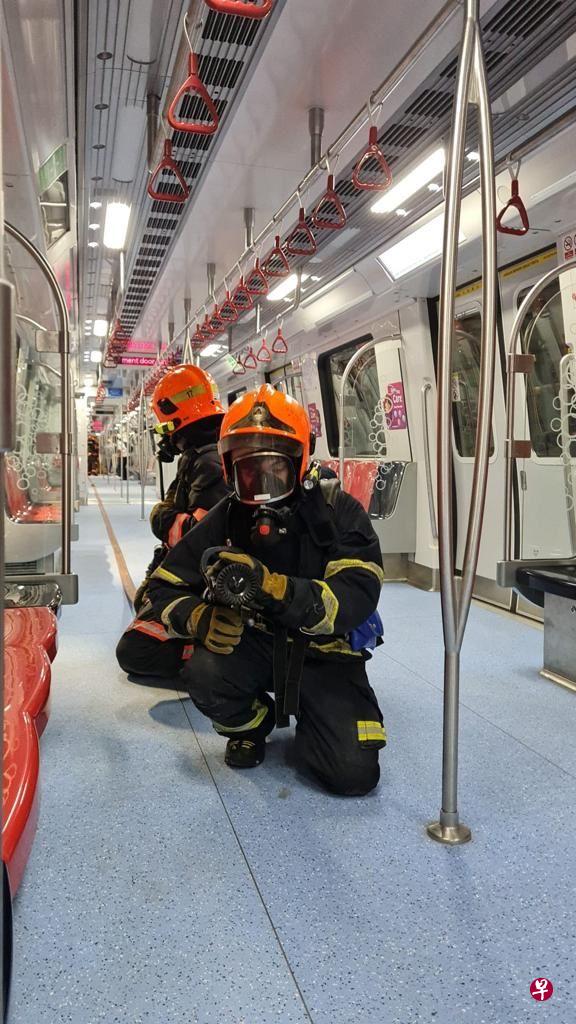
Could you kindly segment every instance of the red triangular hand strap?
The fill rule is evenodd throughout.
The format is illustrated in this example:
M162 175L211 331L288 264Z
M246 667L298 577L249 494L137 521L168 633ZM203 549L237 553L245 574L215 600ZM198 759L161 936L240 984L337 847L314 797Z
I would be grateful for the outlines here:
M498 215L496 223L497 229L500 233L518 236L523 236L529 231L529 219L527 211L523 202L519 194L519 184L517 179L513 179L511 185L511 198ZM516 210L519 214L522 226L518 227L504 225L502 222L505 215L511 209Z
M257 366L257 362L252 347L249 347L248 352L244 360L243 366L247 369L255 369Z
M255 264L246 281L246 288L250 295L265 295L268 291L268 284L265 276L260 267L259 260L257 257Z
M226 297L219 310L219 318L225 323L234 323L238 318L238 311L228 290L226 292Z
M253 308L253 302L252 297L245 285L243 276L241 277L239 282L234 291L232 297L232 301L239 314Z
M254 19L261 19L267 16L272 9L274 0L260 0L260 2L253 0L246 2L243 0L205 0L207 6L211 9L218 13L233 15Z
M288 347L283 335L280 327L272 345L272 352L276 354L284 354L288 352Z
M213 334L215 335L221 332L225 328L225 323L220 316L218 311L218 307L215 305L214 310L209 322L210 328Z
M392 174L382 150L378 144L377 138L378 130L376 126L371 126L369 133L369 144L355 166L352 175L352 182L355 188L362 190L377 191L383 191L389 188L392 183ZM367 180L362 174L378 172L377 180Z
M313 218L313 223L318 229L337 230L343 228L346 223L346 214L340 199L334 189L334 177L331 173L328 178L326 191L319 201L314 211Z
M215 105L202 82L198 74L197 58L195 54L190 53L189 60L189 73L188 77L178 90L171 103L167 115L168 121L172 128L177 131L207 135L213 134L217 130L219 123L219 117ZM180 110L180 120L176 113L184 96L190 96L188 106L192 108L188 120L181 120L182 110ZM204 120L199 119L204 105ZM200 104L194 102L196 97L200 100ZM207 115L210 120L205 120ZM195 119L191 119L193 114Z
M261 345L257 353L256 359L260 362L270 362L272 358L271 352L270 351L266 344L266 339L263 337Z
M280 278L287 276L290 272L290 266L280 243L280 236L276 236L275 240L275 244L266 258L262 268L267 277Z
M189 188L177 164L172 158L172 143L167 138L164 143L163 157L152 175L147 187L147 192L154 201L184 203L189 195ZM159 191L160 183L166 188L166 181L160 182L160 176L167 171L179 186L180 192Z
M291 255L313 255L317 249L315 238L310 228L306 222L305 213L305 209L301 205L299 213L299 218L298 222L286 240L286 252Z

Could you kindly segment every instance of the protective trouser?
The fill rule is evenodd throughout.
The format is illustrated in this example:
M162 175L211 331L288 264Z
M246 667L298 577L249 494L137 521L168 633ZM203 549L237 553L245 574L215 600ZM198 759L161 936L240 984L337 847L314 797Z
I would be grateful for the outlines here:
M126 673L145 676L157 676L176 679L185 660L191 656L194 649L191 643L183 639L170 638L164 625L145 614L134 619L121 638L116 649L116 655L119 665Z
M364 660L351 657L349 661L327 660L310 657L305 659L301 683L299 714L297 718L295 751L298 768L310 773L327 789L338 794L354 796L366 794L377 785L379 778L378 750L386 744L383 721L376 697L368 682ZM217 655L197 646L193 658L183 664L180 678L198 709L211 719L217 731L227 737L244 738L267 735L274 726L274 713L263 692L273 690L272 638L247 628L239 645L231 655Z

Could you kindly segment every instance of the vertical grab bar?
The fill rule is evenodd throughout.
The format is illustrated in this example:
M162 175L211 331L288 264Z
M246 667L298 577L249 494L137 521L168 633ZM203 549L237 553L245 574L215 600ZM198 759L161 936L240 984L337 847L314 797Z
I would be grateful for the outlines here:
M430 436L428 414L428 396L432 389L432 384L429 380L424 382L421 389L422 405L422 414L424 438L424 445L425 465L430 522L432 537L436 543L438 540L438 531L432 471L431 457Z
M145 520L145 490L147 470L147 460L145 452L145 398L144 385L142 384L141 389L138 414L139 456L140 471L141 499L140 520Z
M439 820L427 826L428 835L438 842L454 845L467 842L471 837L471 830L459 821L457 805L460 654L469 611L479 552L487 482L493 401L497 270L496 257L496 218L492 126L480 27L479 0L466 0L463 37L457 75L450 148L446 174L446 204L441 284L438 389L438 459L439 555L444 643L444 702L442 804ZM457 591L453 545L451 371L461 185L463 170L468 103L478 104L480 131L480 172L482 203L482 260L483 278L481 378L472 490L461 585Z
M6 232L18 241L34 259L44 274L56 303L60 322L61 399L62 457L62 573L68 576L71 572L71 533L72 511L72 445L71 422L71 393L69 372L70 356L70 338L68 312L63 294L51 266L31 241L9 222L5 221L4 226Z

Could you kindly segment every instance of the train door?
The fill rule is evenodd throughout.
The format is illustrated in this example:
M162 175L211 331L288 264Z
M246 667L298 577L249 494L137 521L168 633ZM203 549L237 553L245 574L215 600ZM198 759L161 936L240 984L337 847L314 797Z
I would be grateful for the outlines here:
M531 456L518 462L519 474L516 533L517 556L526 559L568 557L573 553L566 505L564 467L560 445L560 415L559 406L561 359L568 352L562 290L567 283L561 278L552 282L540 295L526 317L521 332L522 351L534 356L534 367L526 377L518 375L516 386L515 436L531 441ZM509 339L513 321L519 306L532 286L558 261L555 247L501 270L500 280L505 338Z
M416 465L413 461L401 336L374 342L359 358L346 382L344 396L344 465L346 490L357 498L370 514L381 544L388 574L405 577L407 573L407 558L415 553L417 516L416 503ZM344 371L350 359L362 344L371 340L369 336L358 339L320 355L318 360L327 443L330 467L338 471L339 420L338 412Z
M454 479L456 499L456 568L462 569L472 488L480 378L482 281L477 281L456 292L452 371L452 400ZM496 567L502 551L504 514L503 503L505 471L505 395L501 361L497 356L495 368L494 408L490 447L490 455L483 532L474 593L479 598L508 607L511 595L496 584Z

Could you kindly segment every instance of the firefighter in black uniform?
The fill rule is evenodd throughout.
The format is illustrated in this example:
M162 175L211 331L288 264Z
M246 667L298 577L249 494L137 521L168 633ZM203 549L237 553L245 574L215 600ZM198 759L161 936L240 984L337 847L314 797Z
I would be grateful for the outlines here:
M298 767L312 774L325 788L343 795L363 795L376 787L379 777L378 751L387 743L381 712L366 674L367 653L358 638L377 607L383 576L379 544L367 514L355 499L340 490L337 481L320 481L317 464L308 468L311 440L309 420L302 406L268 384L237 399L224 418L219 445L226 479L235 492L218 504L168 555L152 575L148 592L156 616L171 636L195 645L194 655L182 665L180 678L198 709L208 716L217 732L227 738L225 762L235 768L255 767L264 760L266 737L277 724L286 724L285 711L296 715L296 755Z
M134 607L137 615L120 640L116 652L119 663L125 671L134 674L173 676L178 672L183 658L191 655L192 646L170 636L162 624L155 619L147 595L149 577L168 552L228 492L223 476L217 443L224 411L213 378L201 368L191 365L182 365L168 371L154 390L151 403L158 422L155 429L162 437L159 456L168 462L179 456L177 475L167 491L165 498L153 507L150 518L153 533L161 542L134 599Z

